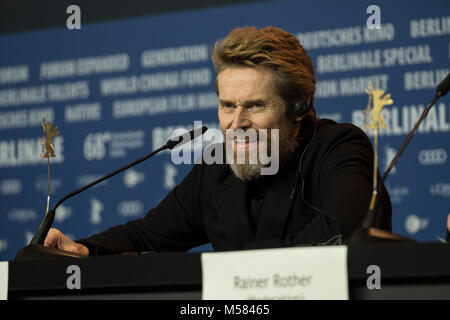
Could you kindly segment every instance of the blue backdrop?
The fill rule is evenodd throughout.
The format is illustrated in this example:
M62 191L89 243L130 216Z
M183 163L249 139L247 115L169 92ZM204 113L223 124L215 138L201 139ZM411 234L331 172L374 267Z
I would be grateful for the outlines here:
M215 41L227 35L233 28L248 25L281 27L297 36L313 60L318 80L315 103L319 116L363 126L367 97L365 90L371 77L375 77L377 86L391 93L394 103L383 110L387 127L380 136L380 168L382 172L433 95L436 85L450 72L450 3L446 1L327 1L319 0L306 2L284 0L237 5L97 23L85 24L81 7L81 30L68 30L64 24L59 28L0 36L0 260L11 260L20 248L27 244L37 229L45 211L47 188L47 162L40 159L42 131L40 122L45 111L49 122L53 121L61 133L54 141L57 157L51 159L51 206L72 190L148 153L166 142L175 128L192 128L196 119L210 127L218 127L214 82L215 76L209 53ZM423 241L436 241L444 235L446 217L450 210L450 180L448 156L450 132L450 103L447 96L433 108L400 160L387 182L393 204L393 231ZM54 225L75 239L85 237L114 225L142 216L159 202L190 171L191 165L174 165L169 153L163 153L66 202L58 208ZM370 4L377 4L381 10L381 30L369 30L365 23L370 16L366 11Z

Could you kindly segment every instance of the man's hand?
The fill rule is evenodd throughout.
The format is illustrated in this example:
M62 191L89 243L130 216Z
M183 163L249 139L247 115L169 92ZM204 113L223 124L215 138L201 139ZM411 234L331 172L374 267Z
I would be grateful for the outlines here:
M447 242L450 242L450 214L448 214L447 221L447 236L446 238Z
M89 249L83 245L75 242L65 235L59 230L54 228L51 228L48 233L43 246L50 247L54 247L59 249L68 251L80 254L85 256L89 256Z

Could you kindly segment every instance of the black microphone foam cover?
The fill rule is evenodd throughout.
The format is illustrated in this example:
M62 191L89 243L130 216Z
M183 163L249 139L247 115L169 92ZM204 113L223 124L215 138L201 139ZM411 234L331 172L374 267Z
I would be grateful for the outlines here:
M445 96L449 90L450 88L450 72L445 79L438 85L437 90L438 94L440 91L440 96Z
M177 137L170 139L166 144L169 149L173 149L174 148L190 141L202 135L208 128L205 126L200 127L202 128L197 128L188 132L185 133Z

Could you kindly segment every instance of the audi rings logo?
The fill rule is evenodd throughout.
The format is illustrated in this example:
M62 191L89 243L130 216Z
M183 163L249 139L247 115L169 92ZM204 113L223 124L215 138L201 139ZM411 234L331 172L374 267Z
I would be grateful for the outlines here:
M143 213L144 209L143 203L141 201L137 200L132 200L130 201L123 201L119 203L117 208L119 216L124 217L134 217L139 216Z
M418 155L418 160L420 164L424 166L429 165L441 165L446 163L447 159L447 152L445 149L441 148L439 149L425 149L420 151Z
M21 180L17 179L7 179L9 180L4 180L0 181L0 194L5 195L17 195L21 193L23 188L23 185Z

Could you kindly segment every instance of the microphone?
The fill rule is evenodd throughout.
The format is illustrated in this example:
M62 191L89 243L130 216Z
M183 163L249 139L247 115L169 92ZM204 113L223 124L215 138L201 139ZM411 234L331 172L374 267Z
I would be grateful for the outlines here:
M208 129L205 125L203 127L192 130L184 134L169 140L168 141L165 146L167 146L168 149L172 149L178 146L180 146L192 140L193 140L199 136L203 135Z
M438 85L437 90L437 94L440 96L445 96L449 90L450 88L450 72L445 79Z
M101 182L108 179L117 174L144 161L162 151L168 149L172 150L174 148L182 145L202 135L208 128L204 125L203 127L192 130L180 136L168 140L166 144L147 155L140 158L104 176L70 193L58 201L54 207L47 212L37 232L31 241L29 245L19 251L14 260L16 261L21 260L41 258L41 257L50 255L51 256L57 255L61 256L80 257L80 255L66 251L54 248L43 247L44 242L49 230L53 223L56 212L56 208L68 199Z
M402 241L416 241L406 237L394 234L390 232L372 227L376 220L376 213L378 201L379 200L380 188L384 183L393 167L394 167L398 160L422 122L431 108L441 96L445 96L450 88L450 72L443 81L437 86L436 93L432 100L424 111L408 135L389 165L377 187L377 192L374 205L368 211L360 229L356 230L351 239L351 243L354 244L359 242Z

